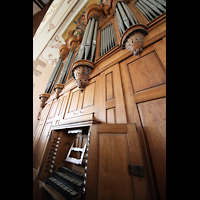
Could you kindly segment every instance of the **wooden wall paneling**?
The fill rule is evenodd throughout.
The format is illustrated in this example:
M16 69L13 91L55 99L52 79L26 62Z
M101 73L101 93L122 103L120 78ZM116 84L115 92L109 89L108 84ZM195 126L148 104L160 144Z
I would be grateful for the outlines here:
M91 132L91 136L89 149L88 160L86 184L86 199L94 199L98 200L103 199L107 200L108 199L149 199L149 195L146 181L146 177L136 177L129 174L128 168L128 164L143 165L142 156L140 146L136 129L134 124L113 124L105 125L107 124L101 124L99 125L92 125Z
M158 99L150 101L139 103L138 102L138 107L141 118L142 123L147 139L150 151L152 161L158 186L160 198L162 200L166 199L166 98L160 98L162 99Z
M34 153L37 143L39 139L40 134L42 130L44 124L43 123L38 125L36 130L35 133L33 140L33 153Z
M38 143L40 137L44 127L46 121L52 104L52 102L48 103L43 109L41 114L41 118L39 122L38 126L35 132L33 140L33 153L34 153Z
M127 120L126 117L124 102L122 90L122 86L119 68L119 64L117 64L112 67L106 70L100 74L100 85L101 83L100 90L100 108L99 112L100 120L104 123L110 123L108 122L115 123L126 123Z
M52 103L52 105L48 118L49 119L54 117L56 113L58 106L59 100L58 99L54 99Z
M44 128L42 132L36 148L35 152L33 156L33 167L37 170L39 169L41 164L45 149L50 135L50 131L52 123L51 121L50 123L46 123Z
M72 90L70 94L70 97L68 106L67 110L65 114L65 119L66 117L66 116L68 113L76 111L78 108L78 104L80 92L79 92L78 88L76 88Z
M166 38L165 36L163 39L156 43L154 45L155 50L162 63L166 70L166 43L164 38Z
M146 168L148 180L148 184L150 189L150 193L151 199L159 199L156 186L154 183L154 178L149 157L149 153L145 137L140 118L139 112L137 106L136 102L137 103L166 96L166 86L165 84L151 88L140 91L142 92L137 92L135 93L133 86L129 69L128 64L143 58L142 57L149 54L153 52L155 53L155 49L154 45L152 45L144 49L141 58L139 58L132 56L120 63L120 68L122 80L123 91L126 110L127 118L127 122L130 123L136 123L142 148L142 153L143 151L145 165L147 166Z
M86 113L90 113L94 112L97 113L99 109L99 101L100 93L99 95L100 87L100 76L97 76L89 80L88 85L83 93L83 95L82 104L80 110L81 108L81 113L86 114Z
M67 107L69 98L70 91L69 91L63 95L62 98L63 98L59 111L58 115L62 117L63 118L64 117L64 113Z
M91 83L87 85L87 86L84 91L83 103L82 107L83 109L91 106L94 106L95 96L95 87L96 81L95 81Z
M160 85L166 83L166 78L165 73L162 68L162 63L161 65L160 61L155 52L151 52L150 54L144 55L139 59L129 64L128 65L134 90L134 92L137 92L142 90L145 89Z

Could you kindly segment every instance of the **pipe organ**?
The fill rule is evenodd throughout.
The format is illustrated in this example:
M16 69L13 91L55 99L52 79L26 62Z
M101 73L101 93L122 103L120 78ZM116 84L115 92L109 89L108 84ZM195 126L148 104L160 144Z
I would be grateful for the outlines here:
M51 93L52 90L58 75L60 70L62 66L62 59L59 57L58 61L54 69L48 82L45 89L45 93Z
M92 4L86 9L85 18L85 31L83 35L71 35L65 40L66 44L59 46L60 56L45 89L44 93L39 96L41 103L40 119L37 129L33 136L33 200L46 199L76 200L74 199L90 200L113 199L166 200L166 189L165 185L166 177L165 159L166 129L166 44L166 0L109 0L105 3Z
M114 47L116 43L115 40L113 25L113 23L111 24L102 30L101 31L101 48L100 46L101 51L100 55L102 56L105 53Z

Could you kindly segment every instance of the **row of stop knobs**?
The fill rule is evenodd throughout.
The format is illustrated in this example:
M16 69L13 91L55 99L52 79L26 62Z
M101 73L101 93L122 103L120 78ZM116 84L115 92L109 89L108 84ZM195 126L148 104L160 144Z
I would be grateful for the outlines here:
M48 159L48 165L46 166L47 170L46 168L45 172L50 172L52 173L54 171L55 165L54 165L56 157L58 145L60 141L59 142L60 138L61 137L56 137L58 138L54 138L50 151Z

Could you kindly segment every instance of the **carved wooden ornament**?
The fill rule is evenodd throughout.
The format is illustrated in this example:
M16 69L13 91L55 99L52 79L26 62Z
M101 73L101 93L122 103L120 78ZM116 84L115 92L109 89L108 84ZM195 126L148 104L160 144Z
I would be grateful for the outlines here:
M66 44L62 44L61 46L60 44L59 50L59 54L62 60L64 60L68 54L69 52L69 50Z
M56 98L58 98L60 93L62 90L64 86L64 84L60 83L59 83L55 85L54 90L56 93Z
M73 76L76 81L78 88L79 86L80 92L83 92L83 89L87 86L88 82L89 75L90 75L94 67L94 66L93 62L92 62L88 60L82 60L84 59L76 61L73 65L72 72L72 74Z
M41 114L41 112L44 106L45 106L45 102L46 102L50 95L49 93L44 93L39 95L40 103L40 108L41 108L39 112L38 111L37 119L40 120Z
M143 50L143 44L144 36L148 34L146 26L145 26L141 24L135 24L127 29L124 33L121 39L120 44L123 50L124 49L126 48L129 52L130 50L134 56L136 56L140 57L141 54Z

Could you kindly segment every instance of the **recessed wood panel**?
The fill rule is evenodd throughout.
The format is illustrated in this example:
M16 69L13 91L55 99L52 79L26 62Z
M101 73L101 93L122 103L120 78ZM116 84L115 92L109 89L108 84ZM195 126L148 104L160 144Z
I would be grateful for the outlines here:
M135 92L143 90L149 88L166 83L166 76L161 62L155 52L152 52L148 54L133 62L128 65L134 90Z
M49 104L47 105L46 105L44 109L42 111L41 117L41 121L43 121L47 116L48 112L50 108L50 104Z
M106 100L108 100L114 98L113 87L113 77L112 72L108 74L106 74Z
M166 200L166 186L165 188L166 182L166 98L161 98L161 99L149 101L141 103L138 104L139 111L147 139L153 164L154 169L158 186L160 195L160 199L164 200L165 198Z
M33 157L33 167L37 170L41 163L43 156L45 150L49 135L50 135L50 131L52 123L51 121L51 123L47 123L44 128L39 140L35 151Z
M99 168L98 166L99 171L98 178L99 176L98 185L98 199L109 200L113 199L117 200L128 199L134 199L133 190L132 179L128 172L129 158L128 146L127 141L127 134L109 134L103 133L105 134L99 134Z
M50 113L48 117L49 118L50 118L54 117L57 109L57 107L59 100L54 100L53 104L51 108Z
M72 93L71 103L70 107L69 112L77 110L78 103L79 97L79 92L80 94L79 90L76 91Z
M116 123L115 109L116 108L110 108L112 109L107 109L106 112L107 123Z
M94 82L90 84L85 88L84 94L83 107L83 108L90 107L88 106L93 106L94 104L95 87L95 83L97 82Z
M67 96L66 94L63 98L62 104L60 108L59 115L61 115L65 109L66 109L69 97L69 92L67 92Z

